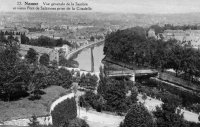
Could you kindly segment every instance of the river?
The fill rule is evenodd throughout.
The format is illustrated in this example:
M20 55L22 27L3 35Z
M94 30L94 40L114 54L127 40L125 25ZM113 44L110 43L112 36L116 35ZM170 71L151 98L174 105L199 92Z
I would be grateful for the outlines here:
M91 71L91 50L92 49L89 48L85 49L78 54L77 58L73 59L79 63L79 68L83 70L90 71ZM99 67L104 65L101 63L102 59L106 56L103 53L103 49L104 45L103 44L99 46L95 46L93 50L94 64L94 70L95 72L99 72Z

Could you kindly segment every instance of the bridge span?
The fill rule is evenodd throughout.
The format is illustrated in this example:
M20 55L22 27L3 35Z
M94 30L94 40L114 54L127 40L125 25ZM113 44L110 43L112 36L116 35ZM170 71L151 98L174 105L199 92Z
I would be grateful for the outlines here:
M104 40L99 40L99 41L87 44L87 45L82 46L77 49L73 50L68 54L66 56L67 61L68 60L75 54L83 50L84 49L89 48L87 47L91 47L100 43L104 43Z
M144 69L142 70L141 68L140 70L136 70L132 71L134 70L119 71L110 71L106 72L109 74L106 74L110 77L128 77L131 81L135 81L135 77L143 76L150 75L157 75L158 72L154 70L148 69Z

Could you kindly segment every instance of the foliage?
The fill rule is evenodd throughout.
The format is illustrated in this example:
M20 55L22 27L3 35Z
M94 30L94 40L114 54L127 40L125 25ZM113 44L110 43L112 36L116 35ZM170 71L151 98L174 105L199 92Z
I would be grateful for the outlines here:
M86 105L88 104L93 108L95 109L96 108L96 104L98 97L96 94L91 91L86 91L85 95L80 97L80 105L84 107L88 106Z
M129 111L125 117L123 125L120 126L127 127L143 127L141 126L149 127L153 127L153 118L146 108L141 104L133 104L132 108Z
M52 121L54 126L58 127L64 125L64 123L69 121L75 119L77 115L77 110L75 98L70 98L72 99L67 99L58 104L51 113L52 117Z
M69 42L62 39L53 39L46 36L41 36L37 39L31 39L30 42L29 40L27 44L30 45L39 46L46 47L50 47L50 48L54 47L58 47L59 46L60 47L64 45L65 44L70 45L68 46L72 46Z
M26 84L29 84L30 76L29 66L24 62L19 59L18 53L18 49L16 45L10 44L12 45L7 45L6 49L0 52L0 91L1 98L2 98L9 101L10 100L19 98L23 96L26 92L28 85Z
M28 123L30 127L39 127L39 123L37 119L36 115L33 115L31 119L30 118L30 123Z
M106 104L106 110L110 111L125 112L126 112L128 107L127 108L126 101L126 88L124 82L122 81L112 80L111 78L111 80L107 82L106 86L106 90L104 94L102 94L103 98L105 99L107 103Z
M70 72L70 71L67 70L63 68L61 68L57 71L60 73L60 82L61 80L60 85L63 86L65 88L70 88L72 84L72 76Z
M200 113L200 104L194 104L186 108L193 111L197 113Z
M30 48L27 53L25 57L30 64L35 63L37 62L38 56L37 58L38 53L32 48Z
M29 43L29 39L25 34L24 32L22 35L21 33L21 44L28 44Z
M44 54L42 55L41 55L39 60L40 64L47 66L49 65L49 63L50 59L48 54Z
M148 96L155 97L162 100L165 103L167 103L176 107L182 105L182 98L178 96L175 94L169 93L171 92L164 90L166 89L157 89L161 87L157 86L159 87L149 87L149 85L147 85L150 84L153 85L150 83L152 83L154 82L150 82L147 84L145 84L143 83L144 84L137 83L138 91L143 93L147 95Z
M91 36L90 39L90 41L95 41L95 40L94 36Z
M74 60L70 59L68 60L62 55L60 55L59 58L59 65L62 66L71 67L75 68L78 67L78 62Z
M144 104L146 99L147 99L147 95L144 93L142 96L143 101L144 99Z
M176 107L172 106L174 105L167 104L163 104L162 107L162 109L157 107L156 111L154 112L153 113L156 118L156 122L157 126L163 126L178 127L182 127L186 126L186 122L183 119L183 115L178 112L176 114Z
M200 53L196 50L191 48L187 48L180 43L175 40L171 40L165 41L161 39L160 40L156 40L152 38L146 38L143 28L132 28L130 29L122 30L112 33L107 36L106 35L104 50L104 54L109 58L113 60L122 62L128 64L133 64L140 66L149 66L154 68L159 69L162 71L165 69L171 69L171 68L175 70L178 76L179 72L184 72L185 78L187 74L188 75L189 75L188 79L189 81L193 81L194 80L194 76L199 76L200 68L199 64L200 60Z
M131 97L130 95L132 103L136 103L138 100L137 98L138 94L138 89L137 91L136 87L134 87L131 92Z
M97 86L98 77L96 75L92 75L89 73L85 74L87 75L83 74L82 74L79 82L79 86L86 88L86 89L95 90Z
M41 72L35 72L32 76L31 81L29 85L29 92L30 90L32 94L33 92L33 96L30 97L31 100L40 99L41 98L40 93L41 92L39 92L41 88L44 88L46 84L45 80L42 80L45 78L45 74Z
M99 76L100 80L99 78L99 84L97 90L98 93L102 95L104 95L106 91L106 87L107 79L106 75L104 71L104 69L101 65L99 69L100 71Z
M89 125L85 122L87 121L77 118L74 119L69 122L69 123L68 127L89 127Z

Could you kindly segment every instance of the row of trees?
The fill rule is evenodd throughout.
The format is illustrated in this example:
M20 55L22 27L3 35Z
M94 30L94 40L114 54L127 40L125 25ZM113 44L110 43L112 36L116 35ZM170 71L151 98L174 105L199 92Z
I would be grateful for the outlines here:
M11 32L5 31L6 32L0 31L0 35L2 36L3 35L21 35L23 33L19 32L13 32L9 31Z
M69 44L69 42L62 39L56 39L50 38L46 36L41 36L37 39L30 39L29 41L25 42L25 44L37 46L48 47L52 48L50 47L59 47L64 45L65 44L70 45L68 46L72 46L70 42Z
M122 30L112 33L106 37L104 49L104 53L106 54L106 57L129 64L133 64L134 63L138 65L139 66L150 66L159 69L163 70L165 69L172 68L176 71L177 75L180 72L184 72L184 73L189 75L189 79L191 80L193 79L193 75L198 76L200 76L200 65L197 63L200 63L200 52L191 48L187 48L183 46L175 40L164 41L162 40L156 40L152 38L146 38L144 28L140 28L136 27L138 28L134 28L123 30Z
M96 89L97 85L98 77L96 75L92 75L89 73L86 74L86 75L83 73L80 78L79 85L81 87L83 87L87 89L94 90Z

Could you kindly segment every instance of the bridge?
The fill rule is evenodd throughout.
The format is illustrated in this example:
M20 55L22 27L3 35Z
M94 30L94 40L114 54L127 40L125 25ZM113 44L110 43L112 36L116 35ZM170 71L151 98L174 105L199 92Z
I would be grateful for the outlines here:
M79 48L72 51L68 54L66 56L67 61L68 60L74 56L76 54L84 49L91 47L92 47L97 44L104 43L104 40L100 40L93 43L90 43L86 45L79 47Z
M119 71L108 71L108 74L106 74L110 77L128 77L131 81L135 81L135 77L143 76L152 75L157 75L158 72L155 70L148 69L144 69L142 70L133 70Z

